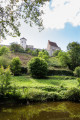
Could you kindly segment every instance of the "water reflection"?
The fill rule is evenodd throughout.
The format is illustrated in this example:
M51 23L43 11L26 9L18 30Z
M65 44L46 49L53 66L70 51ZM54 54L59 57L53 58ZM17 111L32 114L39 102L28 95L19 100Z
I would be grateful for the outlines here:
M9 107L4 107L0 109L0 120L80 120L80 105L79 103L63 102L50 102L46 103L40 103L39 105L39 103L32 105L25 106Z

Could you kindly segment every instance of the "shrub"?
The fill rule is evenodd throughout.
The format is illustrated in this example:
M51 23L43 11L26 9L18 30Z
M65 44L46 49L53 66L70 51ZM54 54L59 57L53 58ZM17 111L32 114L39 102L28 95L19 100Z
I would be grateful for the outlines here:
M19 58L20 57L16 57L12 59L11 64L11 70L14 75L20 75L21 71L21 62Z
M48 76L56 75L60 75L73 76L74 75L72 71L68 70L64 70L60 69L62 70L48 70Z
M31 48L26 48L25 52L28 54L32 55L33 54L33 50L29 49Z
M80 87L80 78L77 78L78 84Z
M60 51L58 54L59 61L61 62L61 65L67 67L67 65L70 69L70 60L69 56L67 52Z
M5 55L9 53L10 51L8 47L4 46L0 48L0 56L3 55Z
M11 76L11 72L9 67L6 69L3 68L3 65L0 69L0 85L1 93L3 93L3 94L9 89L10 85Z
M56 92L49 92L47 96L47 101L60 101L62 98L60 94Z
M62 50L57 50L53 52L53 56L55 57L59 55L57 54Z
M75 76L80 77L80 67L79 66L75 68L74 73Z
M34 56L38 56L38 55L40 51L39 49L36 49L32 51L32 55Z
M41 78L46 77L47 73L47 67L48 67L47 63L44 59L37 57L35 58L33 58L29 61L28 66L29 71L31 75L32 76L37 78Z
M80 89L76 88L71 88L70 91L69 89L65 95L66 99L72 101L79 102L80 100Z
M5 69L6 68L10 65L10 59L6 56L8 55L4 55L0 56L0 68L2 65Z
M24 53L24 49L18 44L16 43L12 43L10 46L10 50L13 52L17 52Z
M38 57L39 57L43 58L47 63L49 59L49 55L47 51L45 50L43 50L39 52Z

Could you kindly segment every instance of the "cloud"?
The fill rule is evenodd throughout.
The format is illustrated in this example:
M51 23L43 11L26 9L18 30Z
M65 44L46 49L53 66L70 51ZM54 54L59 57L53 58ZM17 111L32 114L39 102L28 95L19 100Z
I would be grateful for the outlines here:
M66 23L70 23L74 26L79 26L80 24L80 0L52 0L51 4L48 2L44 5L43 10L45 14L42 16L43 20L43 24L45 28L58 29L62 29L64 28Z

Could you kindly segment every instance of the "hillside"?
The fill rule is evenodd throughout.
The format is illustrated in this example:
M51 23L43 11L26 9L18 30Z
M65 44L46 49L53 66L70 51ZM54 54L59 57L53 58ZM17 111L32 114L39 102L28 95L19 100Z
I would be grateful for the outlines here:
M26 66L28 62L33 56L30 55L25 53L10 53L10 54L9 58L12 59L15 57L19 57L22 62L22 66L26 67Z

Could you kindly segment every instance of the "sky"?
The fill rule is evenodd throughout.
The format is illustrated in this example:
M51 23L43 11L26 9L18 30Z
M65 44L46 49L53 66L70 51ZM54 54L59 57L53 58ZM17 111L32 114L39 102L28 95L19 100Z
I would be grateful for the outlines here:
M66 51L67 49L67 45L72 42L76 42L80 43L80 0L50 0L50 2L46 2L46 4L40 9L43 9L44 13L42 16L43 21L44 29L43 31L39 32L38 27L34 25L35 26L31 27L22 21L21 20L21 25L20 29L21 35L20 37L11 37L7 36L7 40L3 40L0 44L9 44L13 42L20 43L20 38L25 37L27 39L27 43L28 45L32 45L36 48L46 49L47 47L48 40L53 41L51 42L56 42L59 47L63 50Z

